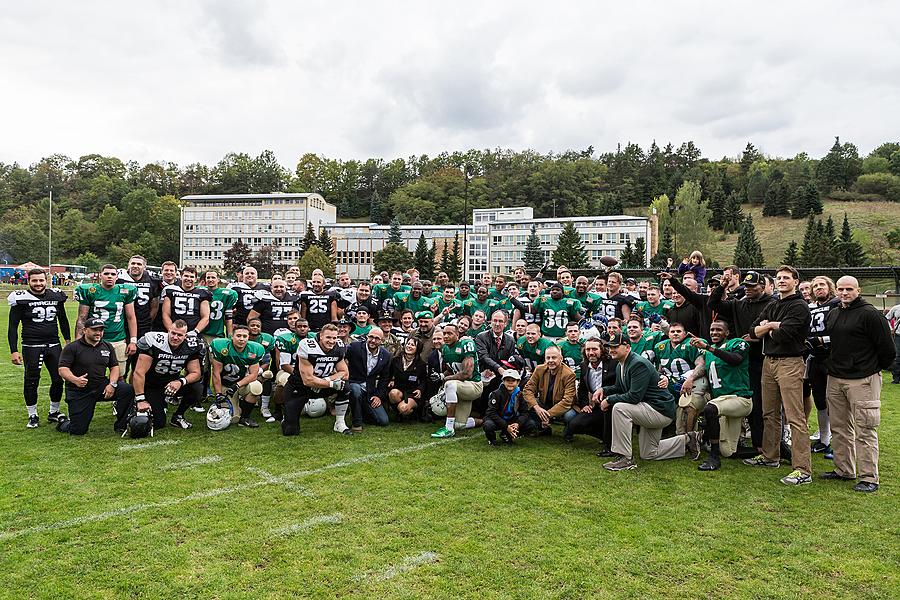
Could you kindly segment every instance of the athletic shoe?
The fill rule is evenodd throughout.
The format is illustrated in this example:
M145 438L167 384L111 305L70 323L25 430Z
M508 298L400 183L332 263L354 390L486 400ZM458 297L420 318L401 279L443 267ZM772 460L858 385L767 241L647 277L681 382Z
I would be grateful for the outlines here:
M276 422L277 419L273 416L270 414L266 419L266 423L272 423Z
M817 430L814 434L810 435L809 438L812 441L816 441L820 440L820 431Z
M867 482L858 482L853 488L854 491L866 493L871 493L877 491L879 486L877 483Z
M455 431L442 426L439 430L431 434L431 438L449 438L455 436Z
M241 417L238 422L238 425L250 428L258 428L259 424L256 421L249 417Z
M26 425L27 428L37 428L39 425L39 419L38 415L30 415L28 419L28 421Z
M511 445L515 442L514 441L510 435L506 432L501 432L500 435L500 439L506 444Z
M686 441L686 456L695 461L699 459L700 455L699 440L699 433L696 431L690 431L686 433L687 438Z
M195 411L193 412L201 413L205 412L205 410L203 406L200 402L198 402L191 406L191 410Z
M193 425L180 415L173 415L173 416L170 422L172 426L177 427L183 429L190 429Z
M638 466L632 457L620 456L617 460L608 462L603 465L604 468L610 471L632 470Z
M268 421L272 416L272 414L269 408L261 408L260 412L262 417L268 420L266 421L269 422L274 422L274 418L273 421Z
M833 470L819 475L820 479L826 480L849 481L855 481L855 477L849 477L841 475Z
M353 433L350 428L346 426L345 422L342 420L339 421L337 419L333 427L333 431L345 435L352 435Z
M495 447L499 446L499 443L495 440L487 440L488 445L494 447Z
M61 413L58 411L54 412L52 412L48 413L47 421L51 422L58 422L61 418L65 418L65 415Z
M764 456L760 454L753 458L744 459L742 463L749 466L757 466L773 468L778 468L780 465L780 461L777 460L773 461L767 460Z
M828 445L823 454L824 459L833 460L834 456L834 452L831 446L829 445Z
M698 470L703 471L711 471L718 470L721 465L721 458L717 455L709 455L705 461L698 466Z
M812 481L812 476L799 470L795 470L780 480L784 485L801 485L810 484Z
M830 448L830 445L823 444L821 441L817 441L816 443L812 445L811 450L812 453L821 453L825 451Z

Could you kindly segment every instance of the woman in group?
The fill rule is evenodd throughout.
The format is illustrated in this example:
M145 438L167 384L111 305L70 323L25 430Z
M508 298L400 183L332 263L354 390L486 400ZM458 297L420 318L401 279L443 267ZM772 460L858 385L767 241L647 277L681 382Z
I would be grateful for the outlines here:
M422 348L422 341L415 337L409 337L403 345L402 352L393 358L390 367L388 400L391 406L395 408L401 421L417 416L422 416L424 410L428 410L424 406L425 389L427 378L427 366L420 356Z

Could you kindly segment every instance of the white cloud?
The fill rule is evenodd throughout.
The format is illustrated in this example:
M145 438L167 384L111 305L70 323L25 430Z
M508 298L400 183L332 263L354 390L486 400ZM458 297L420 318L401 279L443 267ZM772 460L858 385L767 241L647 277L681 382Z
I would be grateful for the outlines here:
M694 140L708 158L738 154L749 140L766 152L787 157L802 150L821 157L838 134L867 152L883 141L900 139L900 79L900 41L891 28L900 15L896 2L764 2L741 6L710 2L650 2L627 5L585 2L350 3L216 0L194 3L167 1L137 5L108 2L32 2L6 7L0 18L0 55L4 56L0 161L29 163L57 151L74 157L95 152L136 160L216 163L228 151L258 152L270 147L289 169L305 151L343 158L398 157L456 149L505 147L559 152L593 146L601 152L618 144Z

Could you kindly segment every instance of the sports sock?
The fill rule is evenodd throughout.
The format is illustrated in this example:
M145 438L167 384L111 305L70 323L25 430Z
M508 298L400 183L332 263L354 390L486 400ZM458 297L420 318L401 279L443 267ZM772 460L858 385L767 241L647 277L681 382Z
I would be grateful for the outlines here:
M34 405L28 405L26 406L29 417L38 415L38 408L36 404Z
M445 424L445 428L448 430L453 431L455 426L455 417L451 417L449 415L446 419Z
M827 410L823 409L821 410L817 410L817 418L820 435L819 441L824 445L830 445L831 439L830 419Z
M261 396L261 411L265 412L269 407L270 401L270 396Z
M334 430L341 432L348 428L345 421L345 417L348 410L349 404L345 403L335 404L335 421Z
M476 427L475 426L475 419L471 417L470 417L466 419L465 427L463 427L467 429Z
M50 405L50 412L52 413L59 412L60 406L60 402L51 402Z

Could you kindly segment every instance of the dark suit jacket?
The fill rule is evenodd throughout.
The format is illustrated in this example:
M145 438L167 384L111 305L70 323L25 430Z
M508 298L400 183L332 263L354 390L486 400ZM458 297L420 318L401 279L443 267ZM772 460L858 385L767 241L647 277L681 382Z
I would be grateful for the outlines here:
M495 336L491 330L487 330L478 334L475 338L476 349L479 360L479 368L481 371L488 370L495 372L499 369L504 369L507 367L502 366L499 361L503 360L507 360L516 352L516 341L512 334L508 332L504 332L500 348L497 347Z
M378 362L372 372L368 374L367 359L368 352L365 339L350 343L347 347L345 358L348 365L349 375L348 381L356 383L366 383L366 391L369 396L376 396L382 400L386 399L390 363L392 358L391 353L382 346L379 350Z
M588 374L590 370L589 362L585 360L581 364L576 404L580 407L584 407L588 404L590 393L590 386ZM611 386L615 384L616 378L616 370L617 362L610 358L602 361L603 367L602 386Z

